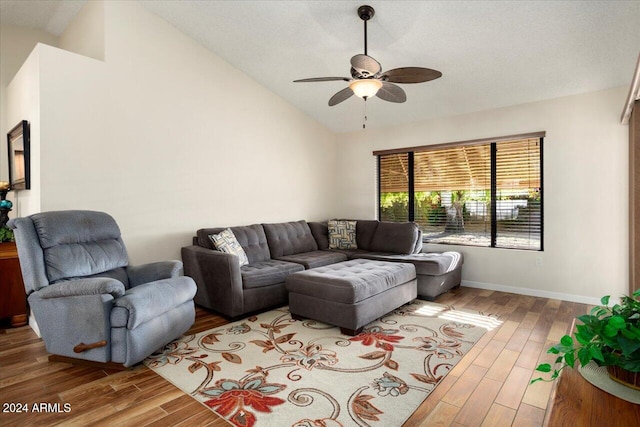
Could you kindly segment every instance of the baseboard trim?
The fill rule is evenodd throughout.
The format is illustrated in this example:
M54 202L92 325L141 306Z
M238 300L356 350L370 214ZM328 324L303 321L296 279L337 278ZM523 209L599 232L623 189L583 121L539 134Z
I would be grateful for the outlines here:
M517 294L561 300L586 304L591 305L601 305L600 298L561 293L536 289L516 287L490 283L462 280L461 285L467 287L490 290L512 293ZM619 298L614 298L613 295L610 301L610 305L619 303Z

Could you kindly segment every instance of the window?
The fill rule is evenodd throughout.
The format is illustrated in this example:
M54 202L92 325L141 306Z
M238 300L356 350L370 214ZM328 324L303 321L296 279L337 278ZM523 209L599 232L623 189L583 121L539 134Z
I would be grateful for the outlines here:
M533 134L459 143L374 152L378 157L379 219L387 221L416 221L423 233L425 242L536 250L543 249L542 184L542 147L544 132Z

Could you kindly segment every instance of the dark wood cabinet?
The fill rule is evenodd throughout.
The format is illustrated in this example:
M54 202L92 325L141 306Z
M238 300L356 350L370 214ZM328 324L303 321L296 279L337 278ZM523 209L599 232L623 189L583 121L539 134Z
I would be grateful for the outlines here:
M26 325L28 320L27 311L27 301L16 247L15 243L10 242L8 243L0 243L0 318L10 318L11 324L14 327Z

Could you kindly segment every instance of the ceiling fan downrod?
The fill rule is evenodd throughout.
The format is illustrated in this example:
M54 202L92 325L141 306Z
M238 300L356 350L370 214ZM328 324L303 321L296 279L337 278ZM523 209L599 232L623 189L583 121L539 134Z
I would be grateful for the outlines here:
M367 21L371 19L375 15L375 11L373 7L367 5L363 5L358 8L358 15L364 22L364 55L368 55L367 42Z

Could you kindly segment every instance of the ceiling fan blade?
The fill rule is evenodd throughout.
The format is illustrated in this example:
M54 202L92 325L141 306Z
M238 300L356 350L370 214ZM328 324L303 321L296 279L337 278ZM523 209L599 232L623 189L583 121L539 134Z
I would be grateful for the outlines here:
M338 81L350 81L350 79L345 77L320 77L316 78L308 78L304 79L294 80L294 82L317 82Z
M363 77L368 77L376 74L381 71L381 66L379 62L373 58L367 55L362 54L358 54L351 58L351 64L354 69Z
M385 81L382 81L383 85L378 91L376 95L378 97L385 101L397 103L402 103L406 101L406 94L403 89L396 85Z
M344 101L350 97L354 94L351 88L348 87L338 92L331 97L328 103L329 106L333 106Z
M386 71L381 78L386 81L396 83L418 83L430 81L438 78L442 76L442 73L436 70L419 67L404 67L402 68L398 68Z

